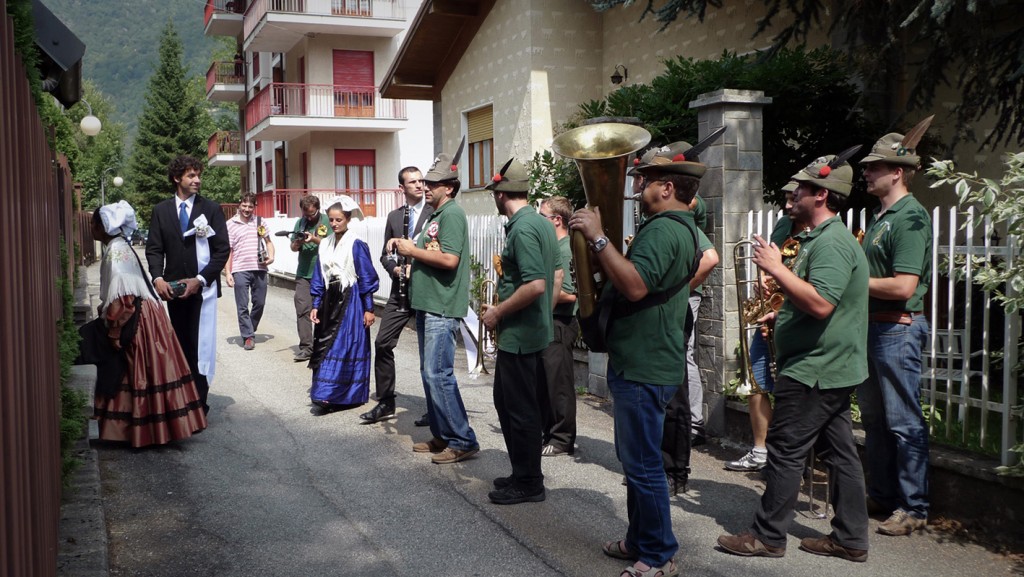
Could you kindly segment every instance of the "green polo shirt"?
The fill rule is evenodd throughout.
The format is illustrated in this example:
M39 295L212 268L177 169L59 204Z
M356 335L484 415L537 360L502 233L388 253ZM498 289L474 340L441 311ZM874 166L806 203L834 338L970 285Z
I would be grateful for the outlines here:
M875 212L865 234L863 245L872 278L888 278L900 273L917 275L920 280L912 296L905 301L870 298L869 307L871 312L893 311L919 312L924 310L924 298L930 286L932 250L932 226L929 214L911 194L899 200L883 213Z
M698 227L697 231L698 241L698 248L702 251L712 250L715 246L713 244L702 230ZM699 293L703 294L702 285L698 285L691 289L691 293Z
M858 385L868 378L867 351L867 306L868 266L862 250L839 217L835 215L812 230L795 235L802 243L791 267L795 274L812 285L820 296L836 307L826 319L817 319L799 309L787 298L778 314L774 337L777 364L782 374L810 387L817 385L823 390Z
M792 220L787 216L782 216L776 223L772 231L770 238L770 242L774 243L781 248L783 244L789 237L792 231Z
M314 263L318 254L319 244L310 242L302 244L298 254L298 263L296 273L296 278L312 279L313 274L313 269ZM308 232L315 236L319 235L322 238L326 237L331 231L328 216L321 211L318 215L318 220L314 223L310 223L302 216L296 222L292 232ZM324 234L317 234L321 230ZM322 230L319 226L323 226Z
M685 315L689 313L688 290L681 290L665 304L647 308L629 316L612 320L608 338L610 364L628 380L642 383L676 387L684 382L686 339L684 333ZM677 221L665 217L667 211L648 218L638 230L626 256L634 266L650 293L663 292L678 284L691 272L696 254L693 234ZM694 215L688 211L672 211L692 224ZM610 281L603 290L613 290Z
M449 200L431 214L417 240L417 247L425 248L427 243L436 239L439 243L442 252L459 256L459 265L454 269L448 270L432 267L414 259L411 271L410 293L411 305L413 309L451 318L465 318L469 305L470 269L468 223L465 211L453 200Z
M707 210L705 201L699 194L695 196L697 202L692 211L695 223L697 226L698 230L704 231L707 227Z
M545 293L525 307L501 318L498 325L498 348L503 351L518 354L528 354L544 350L553 339L552 299L554 292L554 272L562 267L558 249L558 242L552 225L531 206L527 205L517 211L505 224L506 240L501 256L502 274L498 281L498 294L501 301L507 300L517 288L528 282L539 279L546 280Z
M576 294L575 286L571 272L572 260L572 253L571 249L570 236L566 236L557 240L561 266L564 273L563 279L560 291L569 294ZM555 305L554 314L560 316L574 316L578 308L576 301L569 303L562 303Z

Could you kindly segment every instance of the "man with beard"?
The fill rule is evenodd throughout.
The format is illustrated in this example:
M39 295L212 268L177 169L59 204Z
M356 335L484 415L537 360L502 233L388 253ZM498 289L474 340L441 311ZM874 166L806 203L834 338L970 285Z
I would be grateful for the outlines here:
M767 315L759 321L774 323L778 376L774 384L775 410L767 435L766 487L750 529L737 535L721 535L717 543L726 552L742 556L783 557L786 550L787 529L792 520L808 455L818 442L828 449L825 459L831 481L832 533L824 537L802 539L800 549L817 555L832 556L856 562L867 561L868 545L863 470L853 437L849 396L867 377L867 305L868 265L861 248L837 215L844 209L852 186L853 170L846 161L859 147L837 156L820 157L793 177L798 183L790 213L811 228L796 235L802 246L789 267L784 264L780 248L755 235L754 264L773 277L786 298L779 312Z
M308 195L301 199L299 205L303 215L295 222L290 249L294 252L298 252L298 263L295 275L294 305L297 318L297 330L299 337L298 351L294 358L295 363L307 361L311 358L313 343L313 327L309 315L312 309L312 297L310 293L310 285L313 274L314 262L317 256L321 240L327 236L329 231L329 223L326 214L320 212L320 200L316 196Z

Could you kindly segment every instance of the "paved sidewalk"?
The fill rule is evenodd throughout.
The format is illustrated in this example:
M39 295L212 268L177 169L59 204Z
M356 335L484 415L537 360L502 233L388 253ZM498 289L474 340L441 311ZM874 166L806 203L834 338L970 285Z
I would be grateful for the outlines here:
M577 455L544 459L547 501L502 508L487 501L491 480L510 471L491 397L491 376L469 377L463 349L457 351L457 378L482 449L475 459L442 467L411 451L412 444L430 436L411 422L425 412L414 331L406 330L397 349L399 406L397 420L362 426L357 415L371 406L317 418L309 413L309 370L291 361L296 341L290 291L272 287L254 351L244 351L237 335L232 295L226 294L219 304L218 372L211 388L210 428L202 434L171 447L137 451L107 444L97 445L110 546L111 575L223 575L243 577L296 575L517 575L616 576L626 563L601 555L600 543L623 536L626 528L625 491L614 451L610 405L600 398L581 397L578 407L579 434ZM931 531L899 539L872 534L870 560L863 565L799 552L799 538L828 532L828 523L799 511L790 532L787 556L781 559L739 558L715 550L717 535L747 528L763 487L760 475L726 472L722 464L743 450L711 443L695 452L689 493L672 499L673 526L680 545L680 575L784 575L815 577L901 574L935 577L1011 575L1022 570L1009 558ZM63 575L85 575L68 568Z

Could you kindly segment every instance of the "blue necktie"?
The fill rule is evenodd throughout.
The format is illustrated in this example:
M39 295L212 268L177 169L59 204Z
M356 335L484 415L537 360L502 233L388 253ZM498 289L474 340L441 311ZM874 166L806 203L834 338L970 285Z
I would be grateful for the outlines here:
M416 212L415 208L410 208L409 229L408 227L407 236L408 238L413 239L416 222Z
M187 204L183 202L180 205L179 216L179 220L182 234L184 234L188 228L188 223L189 217L187 209Z

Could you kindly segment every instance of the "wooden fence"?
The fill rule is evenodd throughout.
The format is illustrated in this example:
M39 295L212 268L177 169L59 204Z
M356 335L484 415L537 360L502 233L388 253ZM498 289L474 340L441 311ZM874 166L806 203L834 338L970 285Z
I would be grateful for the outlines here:
M931 214L933 226L931 287L926 297L926 312L930 325L930 335L923 354L922 395L926 416L930 417L932 435L942 440L975 450L982 449L998 454L1003 465L1016 462L1016 455L1008 450L1024 440L1024 433L1017 407L1021 402L1018 393L1018 346L1021 322L1020 314L1005 315L1002 307L993 301L993 294L974 283L975 274L986 263L1005 262L1008 266L1020 257L1019 238L1003 238L990 220L976 217L973 208L964 213L955 208L934 208ZM748 213L746 229L767 239L781 212L752 210ZM866 228L867 214L848 211L844 219L851 230ZM1015 292L1015 287L1005 287L1003 291Z
M61 489L61 464L59 442L59 360L56 326L63 312L58 279L69 276L75 264L72 256L67 270L60 267L60 238L73 256L73 218L70 177L66 162L54 156L28 87L25 70L13 47L14 27L6 12L6 0L0 0L0 133L0 198L4 207L0 214L0 349L0 541L0 575L49 577L56 574L58 526Z

